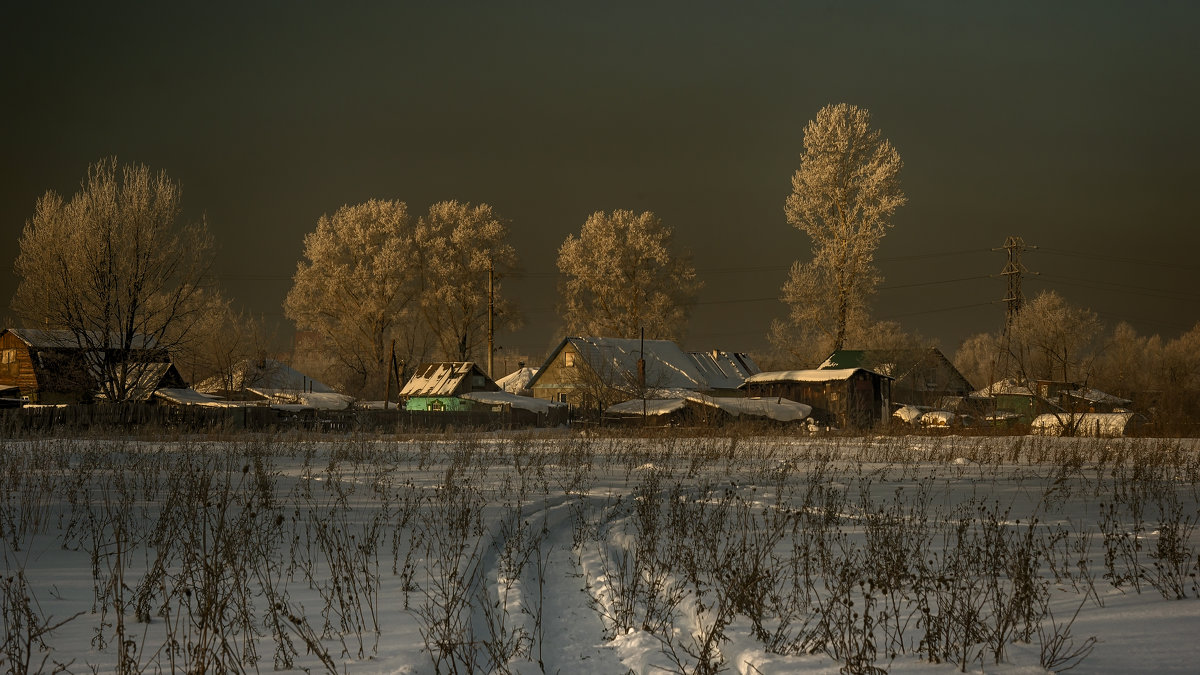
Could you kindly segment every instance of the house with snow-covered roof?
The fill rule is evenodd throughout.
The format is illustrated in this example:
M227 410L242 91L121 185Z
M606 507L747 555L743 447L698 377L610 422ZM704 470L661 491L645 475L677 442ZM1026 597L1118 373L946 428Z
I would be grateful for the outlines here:
M812 417L818 424L845 429L865 429L887 421L891 413L891 377L862 368L820 369L764 372L747 377L743 387L749 397L780 397L812 406Z
M439 362L421 365L410 380L406 382L400 392L406 410L447 411L479 409L479 404L463 396L472 392L500 392L500 388L475 362Z
M618 402L647 395L652 398L663 398L678 392L696 392L734 395L746 374L758 371L757 367L747 355L733 352L686 352L673 341L594 337L566 337L554 349L528 385L533 396L545 400L567 403L588 414L600 415L609 406Z

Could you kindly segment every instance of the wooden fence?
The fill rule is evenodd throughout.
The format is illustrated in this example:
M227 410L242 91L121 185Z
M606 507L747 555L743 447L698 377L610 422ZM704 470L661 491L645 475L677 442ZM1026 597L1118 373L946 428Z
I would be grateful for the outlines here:
M351 432L355 431L398 432L417 430L490 429L556 426L566 423L566 414L548 415L506 408L500 411L436 411L366 410L329 411L314 410L292 411L253 406L224 408L200 406L175 406L140 403L25 407L0 409L0 438L53 431L136 430L220 431L224 430L271 431L297 429L324 432Z

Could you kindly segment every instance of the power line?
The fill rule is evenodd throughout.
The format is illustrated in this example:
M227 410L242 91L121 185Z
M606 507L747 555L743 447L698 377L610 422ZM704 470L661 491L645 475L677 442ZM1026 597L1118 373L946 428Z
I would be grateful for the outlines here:
M1160 268L1169 268L1200 272L1200 266L1165 262L1121 256L1115 256L1100 254L1093 254L1053 248L1043 248L1042 251L1055 255L1109 262L1118 262Z

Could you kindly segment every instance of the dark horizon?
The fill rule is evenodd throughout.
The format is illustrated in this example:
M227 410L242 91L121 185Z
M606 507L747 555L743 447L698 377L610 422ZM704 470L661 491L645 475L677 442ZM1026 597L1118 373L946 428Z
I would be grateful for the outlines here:
M1048 288L1097 313L1108 329L1124 319L1144 334L1179 335L1200 320L1199 228L1192 227L1200 132L1191 117L1200 102L1200 48L1191 35L1200 7L1190 3L1007 3L996 5L813 2L665 5L457 4L453 6L175 5L162 6L24 5L4 10L6 130L0 221L7 250L0 272L1 317L17 285L11 269L21 229L43 192L73 195L89 164L109 155L164 171L181 185L189 217L206 216L218 248L215 270L222 291L238 305L290 329L280 308L307 234L321 215L371 198L403 200L415 214L444 199L490 203L508 223L526 275L505 285L526 317L523 329L498 337L497 364L514 354L539 357L562 338L555 310L556 249L594 210L651 210L674 228L676 245L691 250L704 287L683 346L761 352L770 320L787 312L776 299L791 262L808 257L807 238L784 219L783 206L801 151L804 124L825 104L844 101L864 107L904 160L901 182L908 197L876 256L884 277L873 313L936 340L950 357L964 338L1003 326L1005 238L1017 234L1036 249L1024 254L1026 298Z

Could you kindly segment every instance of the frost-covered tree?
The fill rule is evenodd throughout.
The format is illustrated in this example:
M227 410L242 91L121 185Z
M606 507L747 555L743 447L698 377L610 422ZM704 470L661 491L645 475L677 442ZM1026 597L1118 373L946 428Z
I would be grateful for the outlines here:
M392 340L397 339L397 359L415 362L428 354L424 331L415 329L420 322L421 262L423 253L418 244L417 229L404 202L373 200L361 204L341 207L331 216L321 216L316 229L304 238L304 259L298 263L293 285L284 302L285 314L299 329L318 333L333 364L333 372L323 374L350 394L382 396Z
M517 257L514 247L507 242L508 229L487 204L472 205L455 201L444 201L432 205L427 214L420 219L417 235L423 273L422 314L443 358L461 361L473 360L486 345L488 333L489 272L492 280L493 316L498 328L514 328L518 322L514 305L502 296L500 283L504 275L517 267Z
M188 337L210 295L201 293L211 260L211 240L204 222L189 224L182 221L180 187L163 172L153 173L144 165L119 165L113 157L90 166L79 191L68 201L50 191L38 201L33 218L25 224L14 269L20 280L11 308L30 326L69 330L71 345L82 349L105 399L124 401L144 389L142 380L149 366L142 356L146 348L171 350Z
M1121 322L1113 329L1095 363L1092 382L1097 389L1125 398L1131 398L1157 387L1155 380L1156 371L1163 358L1163 345L1160 336L1141 336L1128 322Z
M1094 312L1068 304L1062 296L1053 291L1043 291L1022 307L1005 333L976 335L968 339L955 355L955 364L970 381L981 388L1003 379L1010 379L1023 383L1032 383L1038 380L1051 380L1080 383L1088 383L1094 371L1101 325Z
M636 338L644 327L647 339L681 339L691 306L702 285L687 254L676 255L672 250L672 230L651 212L636 213L628 210L616 210L610 213L596 212L587 218L578 236L569 235L560 248L557 264L563 278L560 284L560 311L567 330L572 335Z
M1090 378L1092 361L1096 352L1096 340L1100 334L1101 326L1096 314L1090 310L1069 305L1063 297L1054 291L1043 291L1020 309L1008 330L1007 341L1007 352L1020 379L1027 382L1042 379L1084 383Z
M781 297L791 308L785 325L775 325L772 336L778 348L789 349L778 341L794 339L827 342L832 350L844 348L854 327L867 325L867 302L881 278L873 264L874 253L888 228L894 211L906 202L898 177L902 164L897 150L872 127L867 110L844 103L825 106L805 128L801 165L792 178L792 192L785 202L787 221L810 236L813 260L793 265Z

